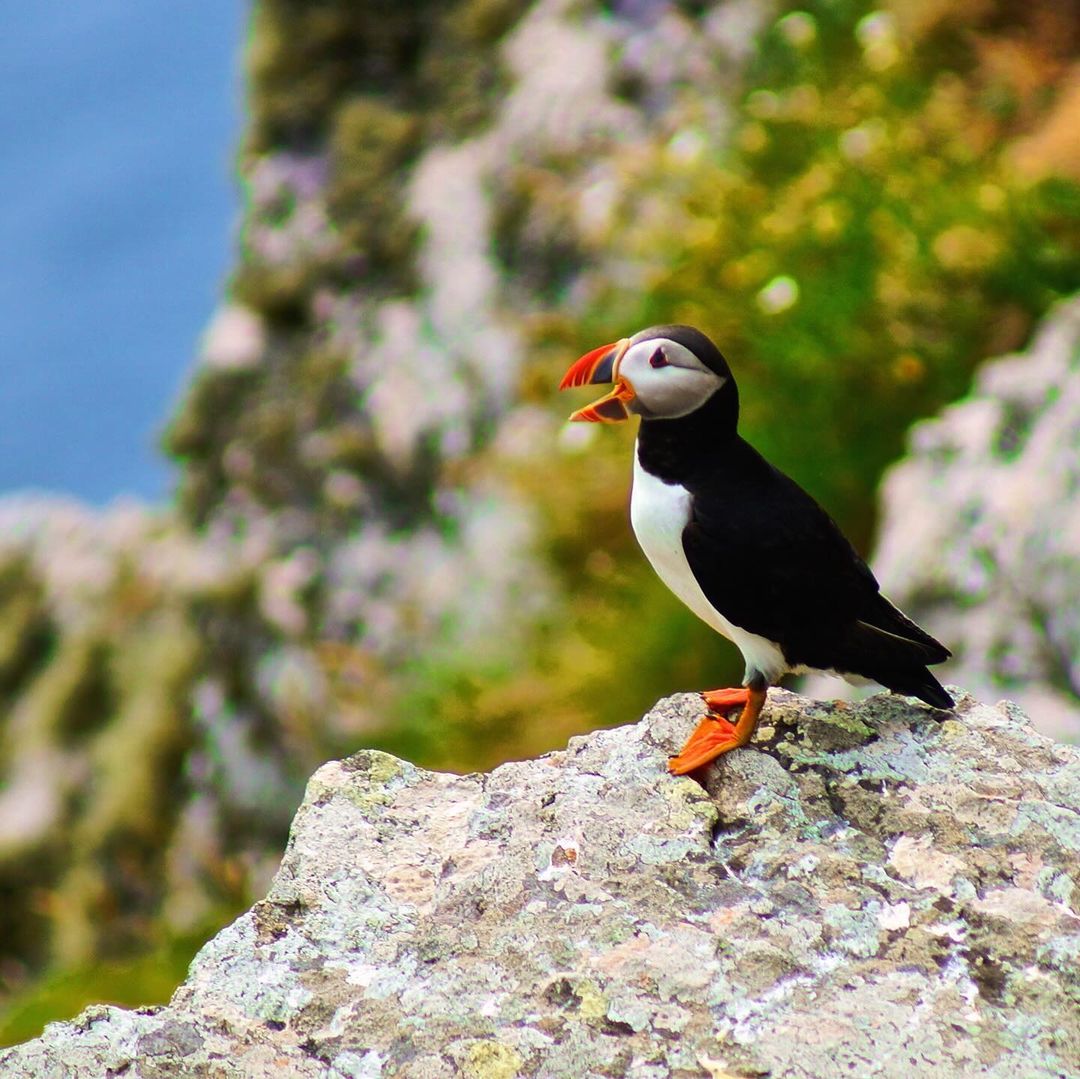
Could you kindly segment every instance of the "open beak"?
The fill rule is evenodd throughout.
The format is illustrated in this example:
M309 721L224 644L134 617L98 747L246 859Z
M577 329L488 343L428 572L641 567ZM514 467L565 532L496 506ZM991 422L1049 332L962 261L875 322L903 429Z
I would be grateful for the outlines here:
M587 353L576 361L565 374L560 384L560 390L592 384L608 384L614 382L616 386L610 393L570 415L570 421L612 423L626 420L630 415L627 405L635 398L635 393L628 381L618 375L619 364L629 345L629 337L615 343L602 346Z

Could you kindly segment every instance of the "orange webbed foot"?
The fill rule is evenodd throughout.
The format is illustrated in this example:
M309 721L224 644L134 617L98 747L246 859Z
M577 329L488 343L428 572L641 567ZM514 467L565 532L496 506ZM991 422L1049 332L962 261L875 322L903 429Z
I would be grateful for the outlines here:
M702 767L726 752L738 747L735 733L736 725L723 718L708 714L701 721L696 729L677 755L668 759L668 771L674 775L683 775Z
M737 721L733 723L714 714L706 715L678 754L668 760L668 771L674 775L683 775L702 767L725 753L745 745L752 739L766 698L766 689L748 688L710 691L701 695L711 711L725 711L742 704L742 711Z

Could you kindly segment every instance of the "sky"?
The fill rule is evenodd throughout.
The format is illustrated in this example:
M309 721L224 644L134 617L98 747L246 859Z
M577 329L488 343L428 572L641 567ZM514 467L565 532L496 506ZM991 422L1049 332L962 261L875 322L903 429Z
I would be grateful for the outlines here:
M177 398L229 268L239 203L232 166L241 120L240 50L246 8L241 0L47 0L34 4L7 4L0 44L0 432L0 494L29 487L70 494L100 505L123 493L162 501L172 485L170 468L157 448L158 435Z

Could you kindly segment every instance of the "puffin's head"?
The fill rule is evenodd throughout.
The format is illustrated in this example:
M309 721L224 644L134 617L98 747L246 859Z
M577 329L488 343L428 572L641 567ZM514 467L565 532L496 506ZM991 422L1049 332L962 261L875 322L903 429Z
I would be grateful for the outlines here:
M560 385L560 390L590 384L614 383L615 387L609 394L572 414L570 420L611 423L621 421L636 413L646 419L677 419L696 411L726 385L735 386L725 359L709 338L692 327L680 325L653 326L614 344L604 345L585 354L570 367Z

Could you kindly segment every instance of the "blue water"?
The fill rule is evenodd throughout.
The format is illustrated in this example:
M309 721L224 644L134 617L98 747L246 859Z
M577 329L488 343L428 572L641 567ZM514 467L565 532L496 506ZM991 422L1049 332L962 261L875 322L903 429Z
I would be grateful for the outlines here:
M246 12L241 0L47 0L37 4L6 4L0 41L0 492L29 486L71 493L100 504L121 493L163 498L171 485L170 469L156 448L157 435L175 402L228 267L238 201L232 177L232 160L240 124L240 49Z

